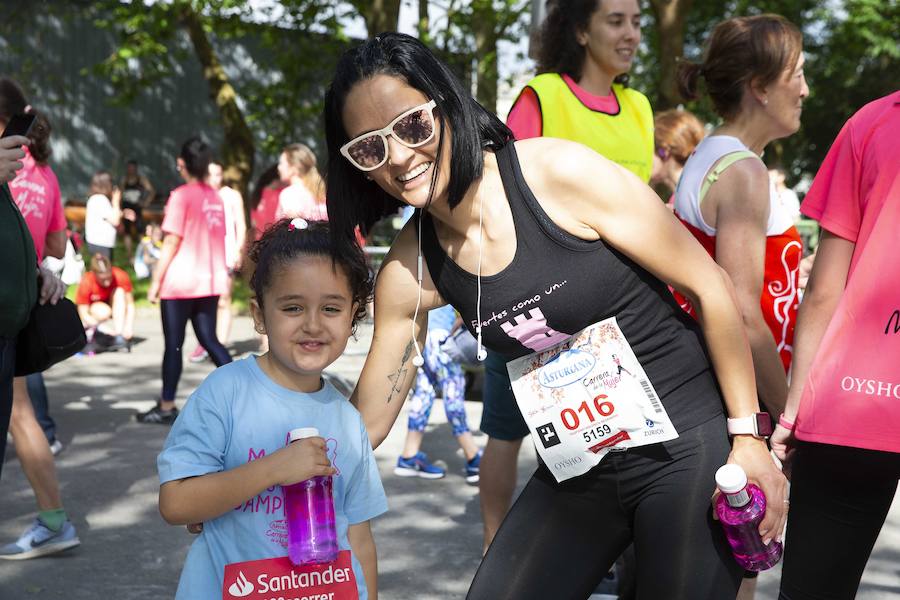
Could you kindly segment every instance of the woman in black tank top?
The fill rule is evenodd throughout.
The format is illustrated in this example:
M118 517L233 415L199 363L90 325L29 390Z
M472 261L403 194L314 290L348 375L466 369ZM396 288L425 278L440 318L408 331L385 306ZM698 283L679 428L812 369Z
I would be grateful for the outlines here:
M634 540L638 564L638 598L734 598L741 576L718 525L709 518L715 470L727 460L740 464L771 500L760 530L766 540L780 537L784 523L785 479L772 462L764 439L736 434L729 448L724 416L742 420L759 412L748 344L727 277L644 183L581 145L545 138L513 143L508 128L474 101L449 70L415 38L393 33L380 35L343 55L326 97L325 117L328 148L328 211L335 241L352 238L357 226L365 234L374 223L406 203L419 211L399 234L381 268L376 287L374 341L353 396L376 448L390 431L414 379L418 348L423 343L429 309L451 303L487 347L512 359L545 349L600 321L614 317L679 434L677 439L612 453L585 474L559 483L542 463L511 510L484 559L469 592L469 598L586 598L625 546ZM699 326L683 315L665 286L670 283L700 307Z

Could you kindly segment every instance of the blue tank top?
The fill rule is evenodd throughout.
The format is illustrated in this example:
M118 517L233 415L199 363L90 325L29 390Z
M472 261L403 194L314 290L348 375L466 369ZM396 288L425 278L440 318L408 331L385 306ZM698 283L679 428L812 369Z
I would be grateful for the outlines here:
M613 316L656 389L678 429L698 424L724 411L720 395L703 399L681 398L675 391L689 380L711 370L700 326L678 306L666 285L636 263L601 240L585 241L558 227L542 209L523 178L513 143L509 143L495 153L514 224L517 246L512 262L497 274L482 277L481 314L484 346L511 359L546 349L586 327ZM441 296L458 310L473 335L476 323L477 276L461 268L441 249L430 214L423 219L423 252L430 274ZM648 242L652 242L652 232L647 232Z

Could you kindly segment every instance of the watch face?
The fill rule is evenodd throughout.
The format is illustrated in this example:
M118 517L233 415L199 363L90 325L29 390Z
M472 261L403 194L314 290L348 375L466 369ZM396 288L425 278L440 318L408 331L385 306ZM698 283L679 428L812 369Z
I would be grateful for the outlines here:
M774 430L772 419L769 413L765 412L755 413L756 423L756 428L759 435L765 437L771 436Z

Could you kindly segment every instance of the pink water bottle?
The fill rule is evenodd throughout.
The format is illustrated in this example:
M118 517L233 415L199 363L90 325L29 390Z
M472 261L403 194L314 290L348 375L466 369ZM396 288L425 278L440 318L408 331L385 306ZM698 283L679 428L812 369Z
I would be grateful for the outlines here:
M319 476L283 487L285 513L288 529L288 548L290 561L296 565L329 563L337 559L338 552L333 495L333 484L331 476ZM317 428L300 428L290 431L290 442L305 438L319 436Z
M749 484L744 470L737 464L726 464L719 468L715 476L716 482L721 494L716 503L716 511L734 555L736 562L746 570L761 571L771 568L781 559L783 548L782 544L773 540L768 545L764 544L758 530L766 510L766 499L761 489L753 484Z

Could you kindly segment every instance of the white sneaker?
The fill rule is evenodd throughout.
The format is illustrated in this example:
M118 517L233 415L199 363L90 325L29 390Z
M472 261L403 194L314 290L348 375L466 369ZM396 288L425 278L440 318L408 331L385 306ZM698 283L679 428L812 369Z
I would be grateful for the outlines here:
M53 456L58 455L62 451L64 447L60 440L56 439L50 444L50 450Z
M0 559L17 560L34 558L60 552L80 545L80 541L71 522L67 519L59 531L55 532L46 527L39 519L35 519L31 526L16 541L0 548Z

